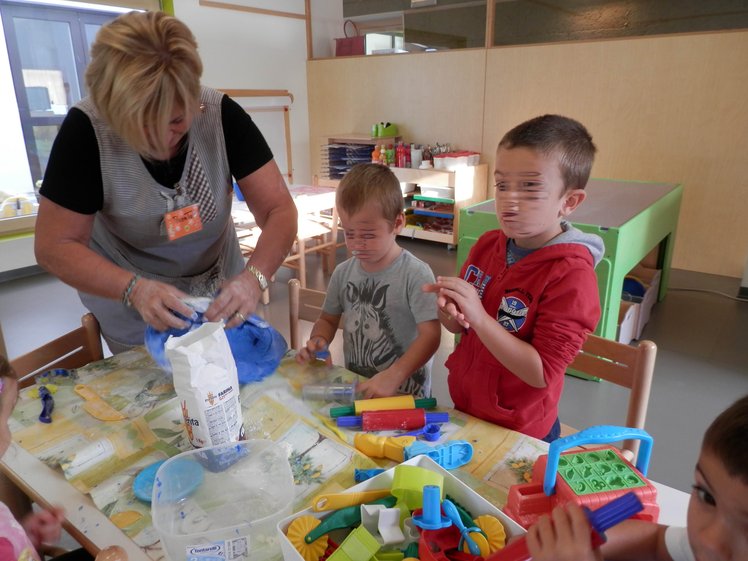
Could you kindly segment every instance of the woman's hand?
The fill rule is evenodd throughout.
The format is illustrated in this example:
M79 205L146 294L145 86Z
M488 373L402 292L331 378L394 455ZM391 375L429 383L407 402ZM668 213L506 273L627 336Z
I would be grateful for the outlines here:
M242 324L255 310L262 293L257 278L249 271L245 269L239 274L224 282L218 294L204 314L205 319L209 321L225 321L228 329Z
M599 549L593 550L591 544L591 532L589 522L581 507L575 503L571 502L564 506L559 506L554 509L550 518L546 515L542 516L535 525L529 529L526 538L529 552L533 560L538 561L602 561L602 556Z
M22 520L21 524L32 543L37 550L38 550L44 542L48 544L57 542L60 538L61 534L61 524L64 518L64 509L58 507L54 507L50 509L31 513Z
M184 329L188 326L186 322L178 318L173 312L177 312L188 318L193 316L194 310L181 300L187 298L187 294L168 284L140 277L136 282L129 296L130 303L140 314L144 321L158 331L164 331L170 328Z

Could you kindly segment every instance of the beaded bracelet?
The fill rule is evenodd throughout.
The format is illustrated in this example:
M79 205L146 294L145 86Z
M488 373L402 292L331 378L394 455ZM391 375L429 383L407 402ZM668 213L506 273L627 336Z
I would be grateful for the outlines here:
M139 274L134 274L123 292L122 297L122 303L128 307L132 307L132 302L131 304L130 297L132 292L137 282L141 277Z

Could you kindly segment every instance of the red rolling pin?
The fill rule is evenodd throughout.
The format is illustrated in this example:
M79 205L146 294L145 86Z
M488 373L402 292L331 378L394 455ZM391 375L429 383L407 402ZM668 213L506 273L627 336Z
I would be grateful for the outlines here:
M428 423L445 423L449 421L449 415L445 412L427 412L422 408L417 409L409 409L374 411L365 411L359 416L342 416L337 418L338 427L346 427L353 428L360 427L365 431L396 430L412 430L421 428Z

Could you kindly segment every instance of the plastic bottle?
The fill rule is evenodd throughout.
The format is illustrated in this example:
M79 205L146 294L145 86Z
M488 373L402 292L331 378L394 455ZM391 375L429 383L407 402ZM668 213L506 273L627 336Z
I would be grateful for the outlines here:
M388 165L387 160L386 150L386 146L382 143L380 150L379 163L382 165Z
M406 149L404 143L400 142L397 147L397 167L403 168L407 167L406 162Z
M374 163L380 163L380 155L379 146L375 145L374 149L371 156L371 162Z
M432 150L430 145L425 145L423 149L422 160L422 161L427 162L431 165L433 165L433 161Z
M391 166L394 165L395 161L395 152L394 147L391 143L386 149L386 159L387 165Z

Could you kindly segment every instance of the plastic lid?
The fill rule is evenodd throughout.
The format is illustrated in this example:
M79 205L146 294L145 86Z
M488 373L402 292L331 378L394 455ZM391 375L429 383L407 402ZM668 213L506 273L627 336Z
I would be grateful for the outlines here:
M165 468L159 476L158 471L154 483L155 493L160 494L161 501L176 502L191 495L199 488L203 481L204 477L204 470L200 464L190 459L180 458L173 461ZM170 480L167 491L161 491L161 484L164 477L169 477Z

